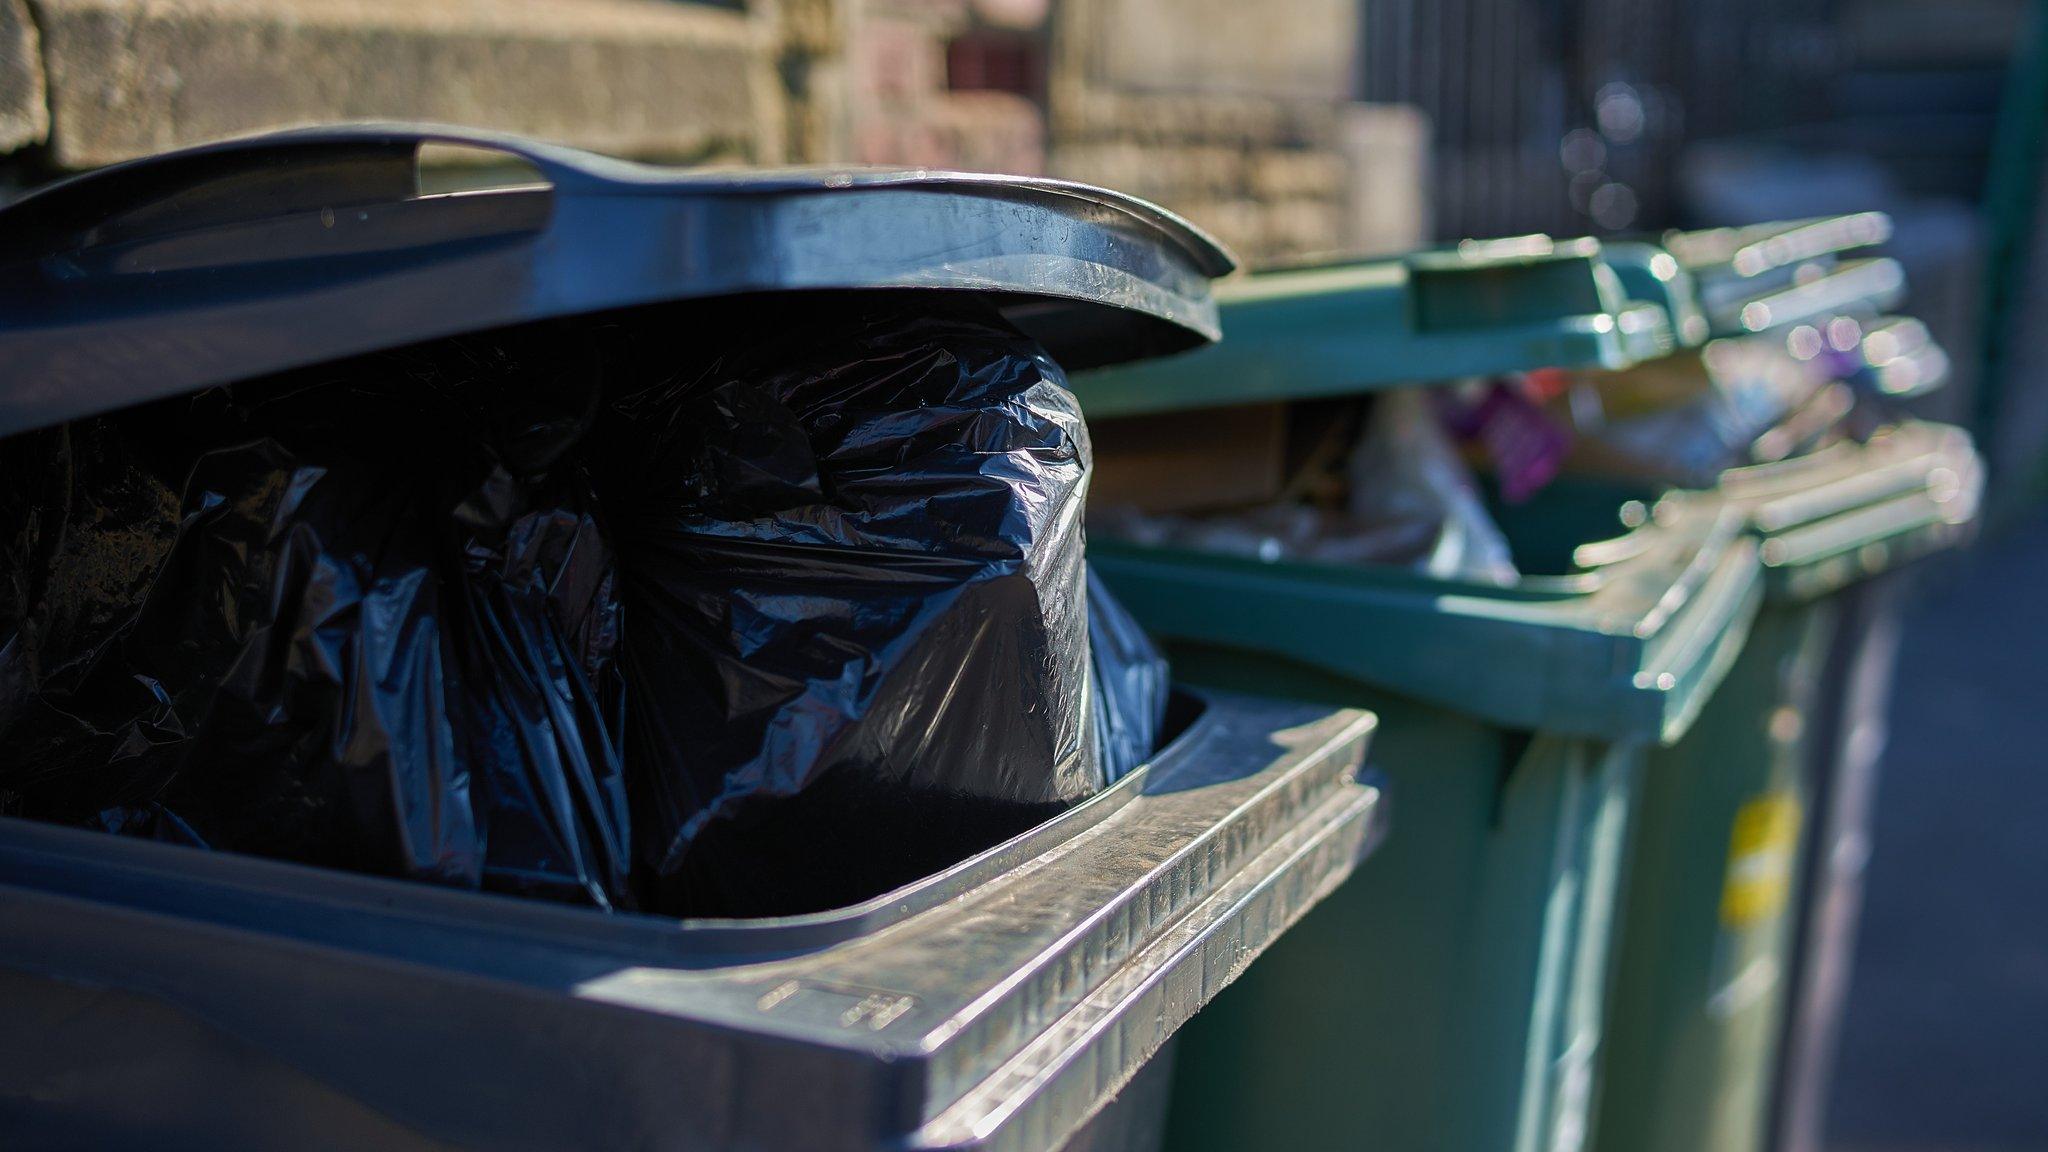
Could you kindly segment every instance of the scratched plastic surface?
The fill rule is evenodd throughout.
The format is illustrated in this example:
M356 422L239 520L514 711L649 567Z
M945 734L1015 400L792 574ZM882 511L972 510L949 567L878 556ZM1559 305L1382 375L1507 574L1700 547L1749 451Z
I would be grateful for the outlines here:
M0 358L10 375L0 394L0 434L11 434L213 385L446 336L627 307L768 293L916 289L989 295L1071 370L1163 354L1218 338L1210 281L1235 267L1231 256L1188 222L1144 201L1072 182L921 170L704 171L657 168L497 133L432 125L354 124L298 129L206 145L113 165L38 190L0 209ZM423 190L417 165L421 147L440 143L493 152L532 171L530 184L451 194Z
M146 1130L156 1142L224 1148L353 1146L373 1138L381 1147L914 1148L1055 1149L1116 1098L1179 1027L1352 869L1377 838L1378 790L1356 777L1374 721L1359 711L1217 696L1154 761L1078 809L944 873L850 910L778 921L674 921L598 914L0 819L0 1002L15 1040L0 1051L0 1079L31 1093L39 1109L9 1116L20 1140L108 1141ZM123 1055L141 1051L158 1071L145 1091Z

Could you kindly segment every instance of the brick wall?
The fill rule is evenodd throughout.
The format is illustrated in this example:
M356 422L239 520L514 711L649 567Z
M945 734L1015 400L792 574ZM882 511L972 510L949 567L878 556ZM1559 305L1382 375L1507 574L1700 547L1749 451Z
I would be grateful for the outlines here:
M847 158L859 163L1040 174L1045 166L1044 119L1041 100L1046 0L847 0L850 16L849 60L851 143Z
M1422 235L1425 126L1411 110L1351 103L1356 0L889 0L848 0L850 158L860 162L1050 174L1103 185L1156 200L1196 221L1255 262L1409 246Z
M1190 218L1254 263L1293 260L1321 254L1390 251L1411 246L1423 233L1422 167L1426 128L1413 111L1336 102L1288 100L1229 94L1157 94L1075 86L1054 97L1049 167L1056 175L1108 186L1152 199Z

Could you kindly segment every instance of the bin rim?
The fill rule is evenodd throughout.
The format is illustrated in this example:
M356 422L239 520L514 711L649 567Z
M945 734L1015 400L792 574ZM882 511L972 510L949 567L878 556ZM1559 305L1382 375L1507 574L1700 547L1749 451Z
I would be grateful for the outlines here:
M1365 767L1376 719L1355 709L1219 694L1182 746L1104 818L1062 835L944 899L836 939L793 940L788 920L722 925L756 937L754 947L718 945L706 933L721 921L625 921L590 909L519 907L519 900L0 818L0 910L10 967L164 998L237 1036L262 1035L271 1057L322 1074L371 1107L405 1101L411 1081L352 1077L361 1050L335 1046L334 1019L369 1019L377 1051L448 1050L438 1017L466 1000L490 1051L518 1076L560 1053L530 1044L535 1018L553 1035L589 1037L579 1075L608 1069L636 1117L674 1096L674 1076L642 1076L652 1050L661 1069L732 1068L710 1109L787 1099L789 1070L800 1070L804 1107L770 1125L769 1147L1056 1147L1093 1115L1201 1007L1298 918L1340 884L1382 840L1388 819L1378 778ZM469 1109L440 1116L449 1131L492 1131ZM465 1147L503 1144L497 1135L459 1140ZM250 987L287 988L283 1003Z
M1802 602L1828 595L1848 585L1879 576L1922 556L1959 546L1972 536L1979 513L1984 482L1983 463L1968 432L1952 426L1909 420L1862 443L1840 443L1803 457L1735 469L1723 475L1722 490L1746 511L1752 530L1760 539L1759 559L1765 570L1767 591L1775 602Z
M1709 337L1709 320L1700 305L1692 273L1665 249L1648 241L1607 241L1603 246L1604 257L1633 297L1658 309L1663 315L1671 339L1661 354L1669 354L1703 345ZM1637 357L1638 361L1654 358L1649 354Z
M1241 651L1460 712L1505 727L1621 742L1670 744L1683 736L1739 654L1764 594L1757 551L1743 515L1715 493L1672 492L1659 499L1646 525L1622 536L1579 544L1573 561L1582 571L1504 586L1423 576L1388 565L1346 565L1312 561L1269 561L1131 543L1100 547L1097 568L1148 629L1168 640ZM1369 700L1333 694L1323 698L1370 707Z
M1222 729L1243 722L1233 694L1175 684L1175 707L1186 716L1185 726L1141 765L1058 815L925 876L860 901L816 912L758 917L676 917L637 912L611 912L490 891L455 888L298 862L112 835L101 831L0 816L0 859L35 851L90 855L116 868L169 866L184 875L243 888L296 892L308 899L350 906L375 906L414 917L436 918L544 939L573 941L681 968L727 966L737 962L810 953L869 936L959 899L1032 860L1045 856L1113 817L1152 786L1154 775L1177 781L1199 773L1200 762ZM1378 722L1369 711L1293 706L1304 716L1341 717L1351 740L1368 741Z
M0 210L0 358L15 369L14 385L0 393L0 436L244 379L425 341L542 320L719 297L860 290L972 291L989 296L1070 371L1175 351L1215 340L1221 333L1209 282L1237 266L1227 249L1182 217L1138 198L1070 181L918 169L674 170L496 132L440 125L375 122L296 128L204 144L121 163L54 183ZM498 153L537 172L540 182L480 191L422 192L417 178L420 149L436 145Z

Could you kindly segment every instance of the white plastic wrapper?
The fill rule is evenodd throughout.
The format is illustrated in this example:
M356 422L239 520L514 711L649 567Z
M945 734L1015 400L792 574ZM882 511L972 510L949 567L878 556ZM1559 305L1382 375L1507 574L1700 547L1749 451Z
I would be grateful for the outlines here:
M1602 381L1588 407L1596 413L1595 420L1580 419L1579 431L1586 444L1581 454L1610 468L1684 487L1711 487L1725 469L1757 462L1759 441L1816 399L1829 380L1820 366L1793 357L1779 338L1717 340L1703 352L1699 367L1705 378L1698 393L1675 404L1639 411L1642 401L1631 395L1626 377ZM1610 408L1625 409L1626 415L1604 411Z
M1519 577L1507 541L1479 496L1470 470L1458 453L1424 392L1410 390L1388 393L1377 399L1370 422L1349 464L1351 514L1361 522L1408 526L1426 547L1407 563L1428 575L1508 584Z
M1091 513L1091 531L1149 546L1174 547L1254 558L1269 562L1296 560L1345 565L1399 566L1440 578L1508 584L1518 577L1508 545L1480 499L1473 478L1423 393L1410 391L1382 395L1347 465L1350 493L1349 507L1340 513L1289 503L1205 514L1147 514L1128 507L1106 507Z

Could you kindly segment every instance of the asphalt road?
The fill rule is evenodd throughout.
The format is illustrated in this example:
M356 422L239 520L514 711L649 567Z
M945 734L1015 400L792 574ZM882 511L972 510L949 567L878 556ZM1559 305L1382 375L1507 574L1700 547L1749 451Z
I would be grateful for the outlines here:
M1829 1145L1841 1149L2048 1150L2048 513L1983 544L1958 563L1930 573L1907 617L1877 805L1865 911L1828 1121Z

